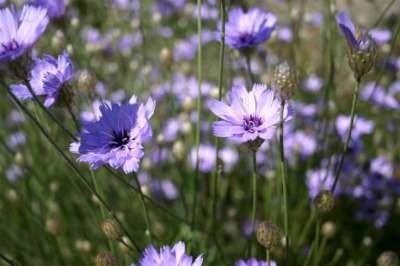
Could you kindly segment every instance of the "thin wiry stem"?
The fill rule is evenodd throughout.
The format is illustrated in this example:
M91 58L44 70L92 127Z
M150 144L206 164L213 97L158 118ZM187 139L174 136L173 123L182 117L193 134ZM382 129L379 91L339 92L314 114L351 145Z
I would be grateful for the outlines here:
M319 219L317 219L315 231L314 248L313 257L314 255L314 262L313 264L314 266L318 266L318 259L319 247L320 229L320 223Z
M218 98L221 102L222 97L222 93L224 66L224 61L225 39L225 0L220 0L221 27L221 38L219 54L219 66L218 89ZM214 233L216 230L217 211L218 193L218 181L221 176L221 171L219 168L219 156L220 146L219 139L215 136L216 151L215 166L215 171L213 175L213 185L212 208L212 226Z
M151 228L150 219L147 207L145 201L144 196L140 183L136 174L133 174L134 180L138 189L142 206L142 207L144 211L145 220L147 228L149 234L150 242L152 242L152 232Z
M284 145L284 141L283 137L284 133L284 114L285 100L281 101L280 119L280 123L279 140L280 160L281 176L282 187L283 197L283 208L284 224L284 228L286 251L286 260L288 257L289 244L288 227L288 217L287 194L287 187L286 183L287 175L287 171L285 162Z
M195 220L196 216L198 191L199 175L199 157L200 135L201 125L202 99L202 40L202 23L201 14L202 0L197 0L198 13L197 16L198 45L197 62L197 74L198 84L197 107L197 118L195 138L196 152L196 162L195 173L193 183L193 206L191 222L193 228L195 225Z
M351 138L352 131L355 118L356 109L358 100L359 90L361 81L359 78L356 82L356 85L353 92L353 96L351 110L351 115L349 128L348 130L346 139L343 147L343 151L340 158L339 164L336 171L335 176L334 182L331 189L331 191L333 194L335 190L337 185L338 180L339 180L343 165L345 156L348 151L349 145Z

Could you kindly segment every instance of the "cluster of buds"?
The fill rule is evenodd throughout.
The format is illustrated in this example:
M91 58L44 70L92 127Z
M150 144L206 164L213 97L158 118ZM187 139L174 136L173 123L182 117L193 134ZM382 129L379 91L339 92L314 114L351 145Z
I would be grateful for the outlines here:
M385 251L378 257L377 261L377 265L380 266L398 266L400 265L400 261L398 256L395 252L391 251Z
M298 81L297 76L295 69L292 65L285 61L276 66L276 67L273 74L273 86L276 91L277 95L283 100L285 101L290 99L298 85Z

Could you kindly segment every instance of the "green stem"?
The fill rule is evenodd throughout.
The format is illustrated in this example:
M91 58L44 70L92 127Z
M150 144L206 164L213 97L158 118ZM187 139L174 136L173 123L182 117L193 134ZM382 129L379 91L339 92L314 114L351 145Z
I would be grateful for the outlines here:
M267 265L265 266L270 266L270 253L269 249L266 249L266 259Z
M134 180L138 189L140 197L140 199L144 213L147 230L150 241L152 244L153 236L151 228L149 213L145 202L144 196L140 183L136 174L133 174Z
M252 155L253 170L252 191L253 196L252 197L252 207L251 222L253 230L255 231L255 220L256 212L257 194L257 171L256 154L256 150L253 150Z
M358 98L360 85L361 82L359 78L356 82L356 84L355 88L353 92L353 96L351 110L351 115L350 124L347 136L343 147L343 151L341 155L339 164L337 168L333 185L330 192L334 193L337 183L339 179L340 175L342 169L345 156L348 151L349 144L351 137L353 127L355 118L355 114L357 105Z
M250 83L250 85L248 89L251 89L252 84L254 84L255 80L255 78L252 72L251 67L251 61L250 52L246 52L245 54L246 64L248 74Z
M287 184L286 186L287 171L285 162L284 145L283 135L284 133L284 120L283 116L284 114L285 100L281 100L280 121L279 143L280 156L281 174L282 183L283 201L284 228L286 251L286 260L288 257L289 244L288 227L288 218L287 197Z
M318 265L319 249L318 251L319 247L320 229L320 221L317 219L315 231L316 231L315 236L314 243L313 247L314 247L313 251L314 261L313 265L316 266Z
M193 204L192 217L191 219L192 229L195 225L196 212L197 204L197 197L198 193L197 192L198 188L199 176L199 157L200 135L200 130L202 106L202 88L201 90L202 82L202 25L201 14L202 0L197 0L198 12L197 22L198 40L197 66L198 91L197 100L197 119L195 136L196 154L196 161L195 174L193 182Z
M219 67L218 88L218 98L221 102L222 96L223 77L224 67L224 61L225 39L225 0L220 0L220 4L221 24L222 22L221 29L221 38L219 54ZM218 181L221 176L221 172L219 168L219 157L220 145L219 140L216 136L215 140L216 148L216 156L215 171L213 175L213 185L212 208L212 222L213 232L217 231L216 230L217 211L218 193Z

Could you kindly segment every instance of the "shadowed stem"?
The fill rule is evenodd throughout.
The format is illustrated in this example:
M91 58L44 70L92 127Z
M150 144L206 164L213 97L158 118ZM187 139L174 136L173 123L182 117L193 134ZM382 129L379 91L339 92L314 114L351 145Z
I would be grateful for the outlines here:
M219 66L218 89L218 100L221 101L222 97L223 76L224 70L224 61L225 39L225 0L220 0L221 27L221 39L219 53ZM216 230L217 211L218 191L218 181L221 176L221 172L219 168L219 156L220 146L219 139L215 137L216 152L215 165L215 171L213 175L213 185L212 208L212 224L213 232L217 231Z
M351 116L350 123L347 136L343 147L343 151L340 158L339 164L336 171L335 176L334 182L331 189L331 191L333 194L335 190L338 182L343 165L344 160L345 156L348 151L349 143L351 139L351 136L354 122L357 103L358 99L359 91L361 80L359 77L356 81L356 85L353 92L353 96L351 110Z
M17 265L14 261L8 258L4 255L0 253L0 259L1 259L7 263L8 265L15 266Z
M149 238L151 243L152 243L153 236L152 234L150 220L149 215L145 201L144 196L140 183L136 174L133 174L133 177L135 182L138 189L139 195L140 195L140 199L144 213L146 225L148 233Z
M266 249L266 261L267 265L265 266L270 266L270 253L269 249Z
M320 221L317 217L315 232L316 230L315 234L313 254L314 256L314 261L313 265L316 266L318 266L319 248L320 229Z
M193 182L193 204L192 217L191 219L192 229L195 225L195 221L197 205L197 201L199 177L199 157L200 135L201 113L202 112L201 108L202 104L202 87L201 89L202 83L202 25L201 14L202 0L197 0L198 11L197 18L198 43L197 64L198 93L197 98L197 118L195 138L196 152L196 161L195 174Z
M283 206L284 224L284 228L286 251L286 260L288 257L289 244L288 229L288 218L287 197L287 184L286 186L287 171L285 162L284 145L283 135L284 133L284 117L283 119L284 114L285 100L281 100L280 121L279 142L281 173L282 186L283 198Z
M250 90L250 88L255 81L255 78L252 72L251 67L251 57L249 52L247 52L246 51L245 56L247 71L249 78L250 83L249 88Z
M90 184L80 171L75 165L72 161L63 151L57 143L51 138L49 133L43 127L40 123L31 113L20 101L14 94L10 92L5 84L2 84L5 88L10 97L14 100L15 104L27 115L38 128L45 137L49 142L74 171L77 175L82 181L90 192L96 196L99 200L100 204L108 211L120 226L123 231L129 238L135 247L136 251L140 252L140 249L131 237L127 233L126 229L122 225L118 217L116 217L111 208L99 194L92 188Z
M252 200L252 207L251 222L253 230L254 232L255 230L255 220L256 212L257 194L257 171L256 154L256 150L253 150L252 153L253 174L252 181L252 195L253 193Z

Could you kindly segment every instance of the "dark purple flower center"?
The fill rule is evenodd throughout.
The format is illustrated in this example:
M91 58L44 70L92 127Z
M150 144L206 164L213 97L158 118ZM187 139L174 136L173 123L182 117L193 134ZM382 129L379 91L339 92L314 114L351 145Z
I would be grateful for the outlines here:
M251 133L254 133L256 128L262 124L263 123L262 118L255 115L251 115L247 117L244 117L242 125L244 129L245 130Z
M15 50L19 47L19 45L15 39L12 39L10 42L6 43L1 43L1 45L4 49L4 52Z
M110 148L121 148L125 146L129 143L130 137L129 138L129 133L127 130L124 130L120 131L113 131L112 134L113 138L112 139L109 143Z
M253 36L251 34L247 33L241 33L239 36L239 41L243 43L250 43L252 40Z

